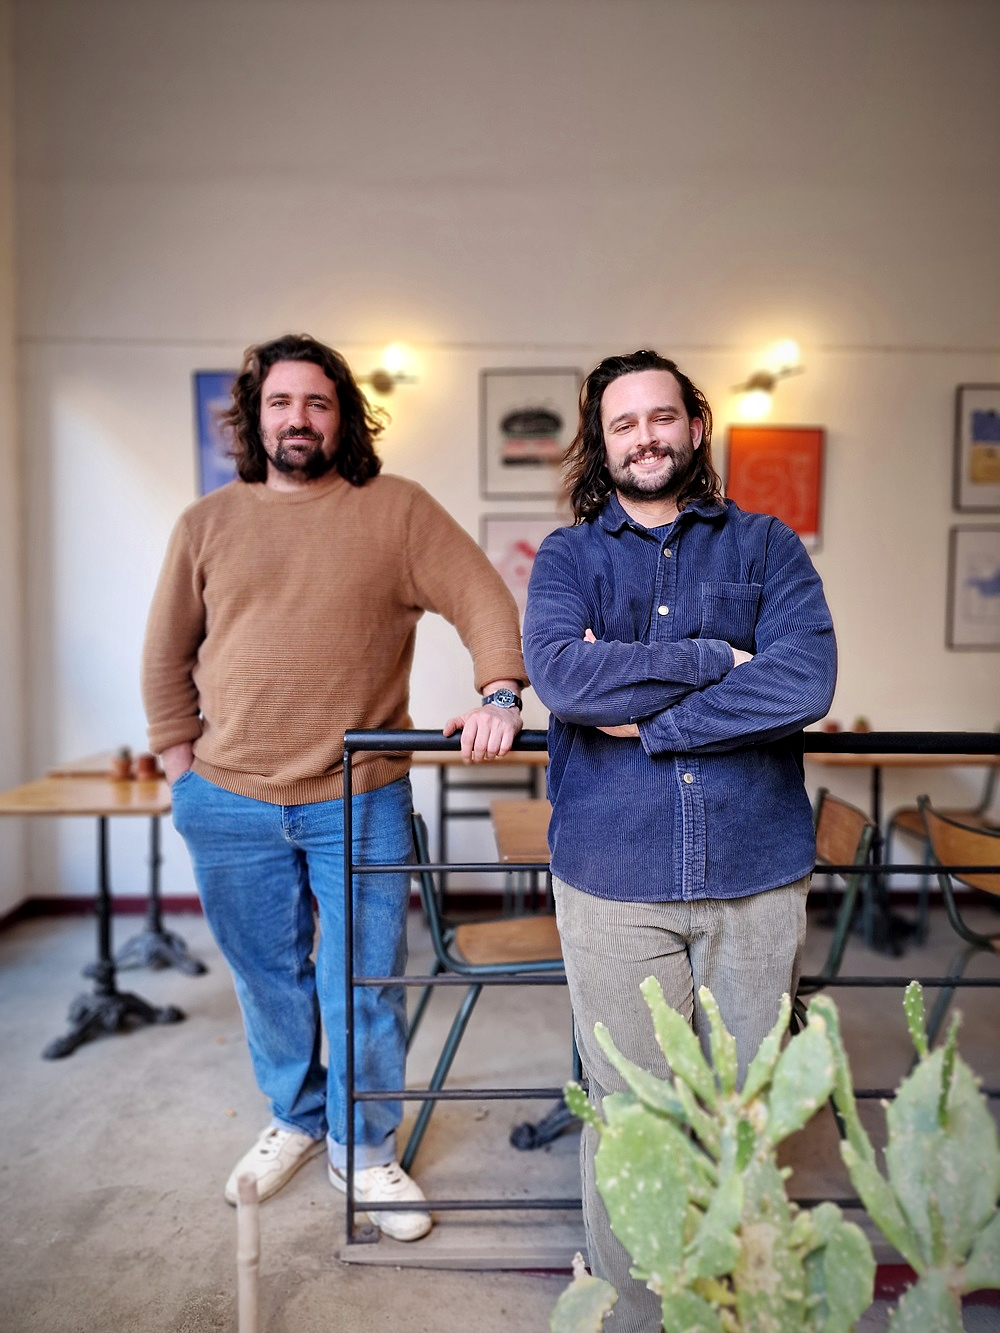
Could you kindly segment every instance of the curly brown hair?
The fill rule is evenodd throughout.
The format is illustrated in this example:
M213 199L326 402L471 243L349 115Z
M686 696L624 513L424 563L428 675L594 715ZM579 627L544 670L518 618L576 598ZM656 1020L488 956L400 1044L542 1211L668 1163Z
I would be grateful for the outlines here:
M260 433L260 418L262 386L271 368L281 361L306 361L317 365L335 385L340 413L339 439L332 467L354 486L361 486L380 472L381 462L374 449L374 441L381 435L390 419L383 409L371 405L360 390L345 359L337 352L306 334L289 334L269 342L249 347L244 354L243 363L232 389L233 404L220 418L220 428L230 436L229 455L234 458L239 478L245 482L264 482L267 476L267 459Z
M699 418L703 425L702 443L695 452L691 467L676 498L678 510L694 500L721 501L723 485L711 462L712 412L705 396L679 368L675 362L645 348L630 354L605 358L588 376L581 389L579 428L567 451L563 467L565 482L577 523L593 520L604 506L614 488L606 466L606 450L601 418L602 399L607 386L622 376L646 370L664 370L673 375L680 387L685 409L691 419Z

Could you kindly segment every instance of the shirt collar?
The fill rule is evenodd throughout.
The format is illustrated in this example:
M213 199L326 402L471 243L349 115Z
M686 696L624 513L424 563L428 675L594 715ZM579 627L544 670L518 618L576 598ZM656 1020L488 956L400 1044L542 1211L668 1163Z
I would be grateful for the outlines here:
M609 533L616 534L626 527L630 527L643 530L626 512L619 501L616 493L612 492L597 519L601 526ZM685 520L690 522L694 515L704 519L714 519L725 513L725 502L698 499L689 503L675 521Z

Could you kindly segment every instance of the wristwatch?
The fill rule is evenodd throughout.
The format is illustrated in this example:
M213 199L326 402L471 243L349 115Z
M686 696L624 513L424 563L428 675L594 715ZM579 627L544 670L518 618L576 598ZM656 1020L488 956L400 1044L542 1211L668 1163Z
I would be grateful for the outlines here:
M506 709L515 708L521 711L522 705L522 700L514 691L508 688L501 688L482 698L481 702L483 706L492 705Z

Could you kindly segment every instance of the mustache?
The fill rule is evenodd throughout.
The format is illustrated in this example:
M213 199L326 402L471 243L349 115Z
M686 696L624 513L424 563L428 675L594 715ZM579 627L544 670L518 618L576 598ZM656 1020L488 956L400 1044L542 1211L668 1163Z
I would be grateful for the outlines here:
M319 433L308 427L289 427L278 433L278 441L281 442L292 439L304 439L312 441L316 443L320 443L322 438Z
M653 444L636 448L630 451L624 459L624 465L628 465L636 461L642 456L665 457L676 459L676 452L672 445Z

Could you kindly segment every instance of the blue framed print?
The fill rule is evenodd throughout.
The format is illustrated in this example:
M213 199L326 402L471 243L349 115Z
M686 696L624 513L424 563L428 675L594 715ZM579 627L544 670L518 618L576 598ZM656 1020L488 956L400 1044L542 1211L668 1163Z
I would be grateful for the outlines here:
M219 427L219 418L232 404L231 392L237 371L195 371L193 377L194 387L197 473L199 495L204 495L226 484L236 477L235 461L228 456L226 440Z
M956 406L953 491L953 507L956 511L979 512L1000 512L1000 384L966 384L957 386Z
M971 525L951 528L949 546L949 567L946 644L949 649L958 650L1000 651L1000 525Z

